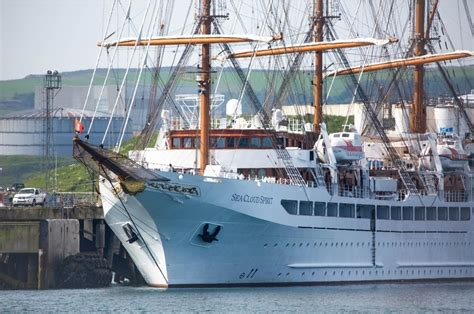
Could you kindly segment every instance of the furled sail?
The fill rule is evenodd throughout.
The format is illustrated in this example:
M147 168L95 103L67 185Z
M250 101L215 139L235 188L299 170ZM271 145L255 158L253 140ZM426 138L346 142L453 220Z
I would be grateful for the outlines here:
M347 68L331 72L326 75L327 76L354 74L362 72L368 72L387 69L403 67L420 65L424 64L463 58L470 57L474 56L474 52L464 50L446 53L434 54L429 54L421 56L407 58L375 63L349 68Z
M208 35L195 35L173 36L160 36L148 38L124 38L117 41L103 42L99 42L97 46L108 48L114 46L135 46L136 44L139 46L147 46L149 43L151 46L170 45L201 44L239 43L250 42L269 42L282 39L281 35L269 36L243 35L229 35L212 34Z
M375 45L385 45L396 41L396 39L385 39L363 38L358 39L340 40L325 42L315 42L284 46L275 47L264 49L245 51L234 53L220 58L246 58L254 56L265 56L287 54L305 52L313 52L345 48L350 48Z

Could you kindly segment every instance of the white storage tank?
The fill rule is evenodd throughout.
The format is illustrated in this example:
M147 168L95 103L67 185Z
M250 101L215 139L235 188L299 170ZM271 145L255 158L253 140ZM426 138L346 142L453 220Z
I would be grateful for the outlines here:
M467 132L469 132L466 122L461 116L456 108L451 104L447 104L445 105L439 105L434 108L434 115L436 130L437 133L444 133L449 134L453 133L458 135L462 137Z
M402 106L398 104L392 107L392 112L395 122L395 129L396 133L401 134L405 133L410 132L410 107L406 106Z
M30 110L18 112L0 118L0 155L35 155L40 156L44 154L45 131L45 115L44 111ZM74 123L81 115L81 110L75 109L57 108L51 113L53 151L59 156L72 156L72 141L74 133ZM110 116L102 113L97 113L94 122L91 132L89 142L93 144L100 144L104 135ZM124 120L124 117L115 117L112 121L104 146L110 148L114 147L119 137ZM93 112L86 111L82 121L85 127L84 132L88 130ZM133 135L129 126L123 140L128 139Z

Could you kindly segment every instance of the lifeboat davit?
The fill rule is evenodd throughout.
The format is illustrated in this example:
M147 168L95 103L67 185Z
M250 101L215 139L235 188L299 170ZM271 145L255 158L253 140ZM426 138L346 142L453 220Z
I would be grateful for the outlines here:
M329 140L337 162L339 164L349 163L363 159L365 155L363 149L363 143L361 135L355 132L339 132L337 133L333 133L329 135ZM326 150L323 139L319 139L317 143L317 153L318 157L322 162L326 162Z

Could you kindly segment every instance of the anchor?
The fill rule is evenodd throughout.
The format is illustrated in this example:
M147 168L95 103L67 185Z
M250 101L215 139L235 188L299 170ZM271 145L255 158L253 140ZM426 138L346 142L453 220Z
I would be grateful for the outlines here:
M218 239L216 237L219 233L221 229L221 226L217 226L211 234L208 229L209 229L209 225L210 224L206 223L203 228L203 233L198 235L202 240L203 241L207 243L211 243L214 241L218 241Z

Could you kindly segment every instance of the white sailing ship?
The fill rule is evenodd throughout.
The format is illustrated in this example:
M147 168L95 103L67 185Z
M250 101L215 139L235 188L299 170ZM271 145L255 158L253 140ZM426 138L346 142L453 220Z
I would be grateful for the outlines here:
M197 79L200 92L196 101L200 106L199 123L190 118L185 127L172 121L169 110L156 111L154 115L161 123L155 147L132 151L128 158L89 144L76 135L74 157L100 173L100 191L106 221L135 263L148 285L156 287L294 285L353 282L464 279L474 279L474 200L474 173L470 168L460 135L427 133L423 101L423 64L453 58L451 53L425 55L424 25L425 0L416 0L415 56L386 64L364 65L365 71L394 67L415 66L415 91L411 131L386 133L371 102L361 96L362 108L376 132L376 138L361 136L360 131L348 126L345 131L329 134L322 119L322 52L326 50L389 43L394 40L363 39L323 42L323 0L314 1L314 43L280 48L277 43L269 49L250 51L247 56L315 51L315 120L298 131L290 130L283 112L277 108L269 117L262 111L252 117L236 116L220 122L220 127L210 128L211 95L210 64L210 44L260 40L275 41L280 37L265 38L248 36L211 36L211 0L201 0L199 10L201 36L179 37L140 37L103 43L103 47L142 46L187 43L202 45L201 71ZM230 112L238 111L239 101L229 103ZM457 58L472 56L469 51L457 52ZM412 153L418 149L420 158L414 160ZM353 76L359 69L343 70ZM229 54L227 58L246 57L242 56Z

